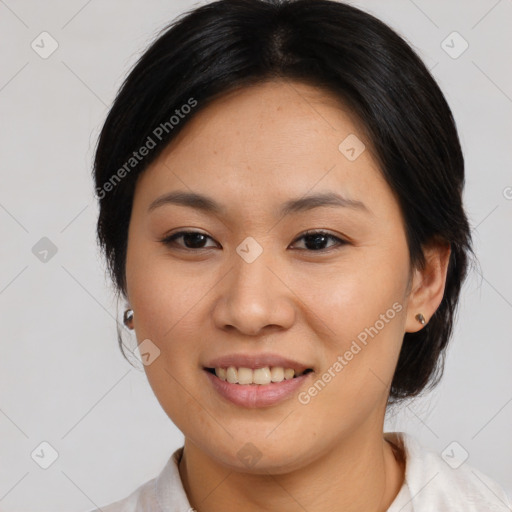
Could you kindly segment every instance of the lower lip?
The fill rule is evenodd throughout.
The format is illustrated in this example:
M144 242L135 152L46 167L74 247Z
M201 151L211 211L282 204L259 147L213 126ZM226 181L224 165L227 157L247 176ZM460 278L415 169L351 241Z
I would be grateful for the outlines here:
M212 373L204 369L204 371L216 391L223 397L234 404L242 407L251 408L256 408L272 406L292 396L306 381L314 372L310 372L306 374L276 383L272 383L265 385L254 384L248 385L233 384L222 380Z

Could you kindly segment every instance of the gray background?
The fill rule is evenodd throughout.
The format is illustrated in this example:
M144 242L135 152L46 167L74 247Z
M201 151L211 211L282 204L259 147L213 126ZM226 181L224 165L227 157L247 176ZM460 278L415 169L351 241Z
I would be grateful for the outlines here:
M0 293L2 354L0 364L0 510L24 510L83 511L120 499L157 474L184 438L164 413L153 394L142 369L132 369L118 350L114 322L121 317L123 304L116 305L96 244L94 231L97 212L89 170L97 135L115 94L130 66L162 27L182 11L205 2L149 0L31 1L0 0L0 37L3 50L0 69L0 173ZM512 186L511 161L512 78L510 69L512 12L512 0L441 1L411 0L376 1L364 0L351 3L373 13L392 26L416 48L443 89L457 121L467 163L466 203L483 275L474 272L464 287L454 338L448 352L445 378L435 392L404 407L402 412L387 419L386 430L408 431L418 437L424 445L440 453L455 440L469 453L468 463L484 472L512 492L512 378L510 368L512 357L512 292L511 255ZM59 43L56 51L45 59L31 48L44 30ZM39 466L45 457L30 456L46 440L59 456L47 470ZM49 245L46 236L58 251L41 262L32 249ZM446 38L456 30L470 46L455 59L442 48L450 44L452 53L462 50L462 39ZM126 343L134 348L134 335L127 334Z

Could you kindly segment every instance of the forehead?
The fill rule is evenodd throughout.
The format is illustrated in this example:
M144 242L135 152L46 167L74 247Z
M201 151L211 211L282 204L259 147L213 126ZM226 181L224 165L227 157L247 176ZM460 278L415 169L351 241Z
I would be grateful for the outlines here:
M321 89L295 82L275 81L244 88L221 96L195 114L141 177L137 186L146 203L162 192L178 188L229 198L234 202L238 196L252 200L272 197L281 202L288 198L303 195L314 189L337 189L348 197L359 198L370 190L376 191L387 186L372 155L371 144L357 120L340 100ZM345 139L361 145L355 149L365 148L356 159L349 159L342 151Z
M267 156L267 152L259 153L267 148L273 148L277 145L288 144L292 146L295 137L305 138L316 133L330 136L326 143L334 143L344 131L349 130L365 139L364 128L359 122L357 118L343 102L325 89L287 80L275 80L241 88L219 96L202 109L191 119L168 146L164 153L173 153L176 147L190 144L201 135L208 137L201 141L207 150L209 141L218 145L220 141L228 143L236 139L244 139L244 148L250 149L261 142L266 142L264 147L258 146L258 153ZM251 146L250 140L255 141Z

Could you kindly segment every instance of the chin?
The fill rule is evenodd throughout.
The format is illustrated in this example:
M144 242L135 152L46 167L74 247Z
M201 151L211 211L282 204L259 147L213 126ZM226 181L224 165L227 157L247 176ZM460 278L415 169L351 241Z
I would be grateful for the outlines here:
M264 439L260 440L253 438L246 437L242 440L230 440L226 446L216 443L215 448L206 450L217 463L232 471L255 474L285 474L304 467L315 458L309 455L315 452L301 445L302 452L297 452L297 443L286 444L277 439L270 442Z

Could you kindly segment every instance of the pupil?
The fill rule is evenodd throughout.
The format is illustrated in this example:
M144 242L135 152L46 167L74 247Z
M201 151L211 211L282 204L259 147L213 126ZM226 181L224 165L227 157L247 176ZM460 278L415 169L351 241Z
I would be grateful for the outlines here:
M184 234L184 241L186 246L190 248L201 248L204 241L205 235L200 233L192 233L188 234Z
M314 248L315 249L319 249L318 244L323 245L324 242L325 244L326 235L322 234L315 234L311 235L307 235L306 238L306 245L308 249ZM308 243L308 240L314 240L313 244Z

